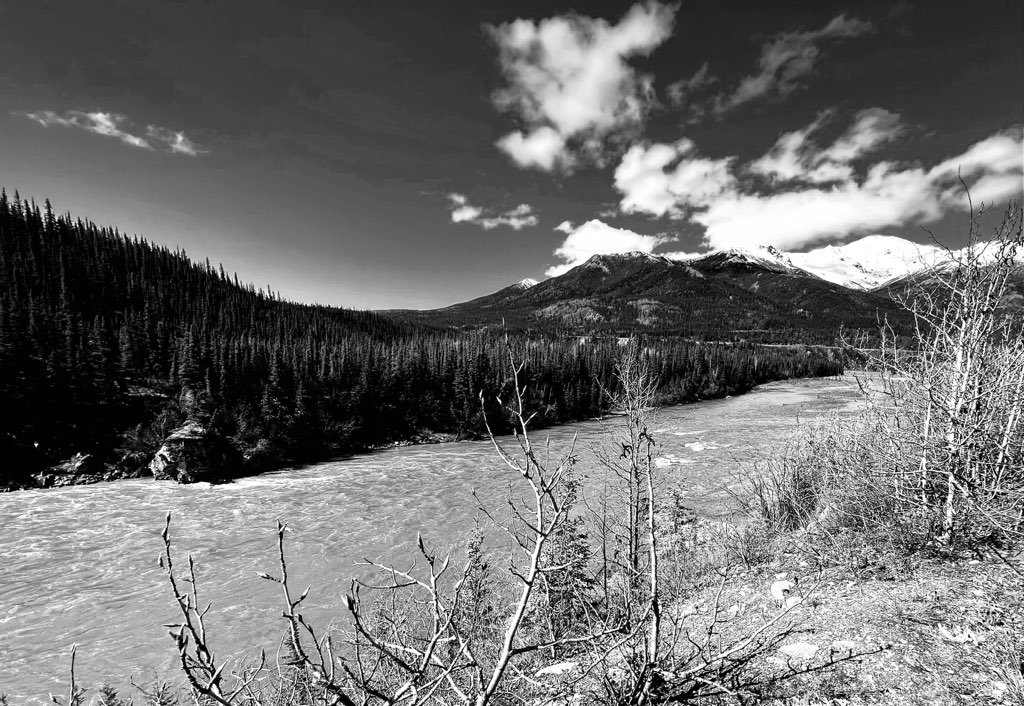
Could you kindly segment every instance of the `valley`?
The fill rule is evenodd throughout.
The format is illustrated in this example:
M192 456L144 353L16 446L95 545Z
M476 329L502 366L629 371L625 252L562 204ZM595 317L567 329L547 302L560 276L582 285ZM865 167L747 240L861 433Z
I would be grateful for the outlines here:
M10 462L0 477L0 488L42 487L153 475L173 480L228 480L336 455L407 443L480 437L485 417L499 434L508 429L498 410L479 406L507 389L509 344L528 364L530 404L538 409L537 425L550 426L599 416L609 409L606 395L622 341L633 335L643 342L659 375L659 404L676 404L742 393L765 381L841 373L849 354L843 341L870 347L883 319L898 337L909 331L910 318L893 299L908 288L927 287L929 273L944 266L935 252L897 238L874 236L801 254L761 248L669 257L638 252L596 255L563 274L540 281L525 279L491 294L436 310L361 311L293 304L228 275L223 266L192 262L187 256L54 211L5 192L0 196L0 311L2 391L16 423L0 434L0 450ZM1024 302L1024 283L1013 281L1008 306ZM165 444L177 433L184 441Z

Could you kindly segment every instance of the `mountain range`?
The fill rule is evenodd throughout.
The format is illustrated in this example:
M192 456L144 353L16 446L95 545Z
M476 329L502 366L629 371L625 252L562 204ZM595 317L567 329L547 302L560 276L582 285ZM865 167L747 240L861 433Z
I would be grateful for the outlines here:
M894 236L870 235L841 246L829 245L806 252L790 253L768 246L666 256L637 252L595 255L564 274L539 282L527 278L488 295L437 310L389 312L402 318L444 326L468 327L502 324L511 328L551 329L580 334L623 334L636 331L723 340L748 340L777 343L833 343L840 329L874 332L883 316L897 327L907 322L906 314L895 305L890 294L922 274L949 264L958 255L937 245L922 245Z
M737 256L745 255L774 267L795 268L819 278L848 288L869 291L878 289L892 281L932 267L950 258L950 253L940 246L915 243L895 236L870 235L843 245L828 245L805 252L790 253L781 251L771 246L756 246L748 250L734 250ZM691 255L687 259L700 259L710 254Z

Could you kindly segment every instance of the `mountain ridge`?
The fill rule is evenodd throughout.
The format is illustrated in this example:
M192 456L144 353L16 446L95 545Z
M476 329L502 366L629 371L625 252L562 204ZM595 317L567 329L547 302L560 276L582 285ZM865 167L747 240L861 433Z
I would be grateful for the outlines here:
M897 236L876 234L862 237L841 245L829 244L803 252L789 252L770 245L754 245L744 248L732 248L713 250L702 253L681 253L675 259L691 261L727 254L736 259L745 257L769 267L797 270L844 287L869 291L879 288L886 282L936 265L948 255L945 249L936 245L919 244Z
M883 317L898 327L909 322L908 314L893 301L894 292L933 279L935 274L956 264L968 251L914 242L895 236L874 234L840 245L830 244L804 252L789 253L772 246L736 247L700 253L650 253L639 251L594 254L568 271L540 282L524 280L487 295L437 310L418 312L393 312L403 318L456 327L500 324L514 328L555 328L581 334L623 334L636 331L724 340L754 340L781 343L834 343L841 329L857 329L871 337ZM985 243L978 243L976 257L986 260Z
M895 316L891 300L863 290L847 288L800 268L778 249L761 248L756 251L733 249L680 258L642 252L596 254L562 274L525 288L518 283L481 297L436 310L392 312L396 317L447 327L502 325L515 329L553 329L577 334L618 335L639 332L714 340L751 340L763 342L833 344L840 328L875 329L879 316Z

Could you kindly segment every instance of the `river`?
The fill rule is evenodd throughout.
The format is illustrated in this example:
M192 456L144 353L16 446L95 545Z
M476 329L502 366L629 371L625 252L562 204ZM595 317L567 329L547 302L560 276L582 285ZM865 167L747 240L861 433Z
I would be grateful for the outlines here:
M173 511L172 538L182 559L187 551L195 555L202 602L213 600L209 622L219 656L238 655L262 643L273 649L283 631L277 586L254 577L257 571L275 572L276 518L288 521L289 569L296 588L312 585L304 614L320 625L341 614L342 598L361 558L407 560L418 530L434 547L462 546L478 521L474 491L488 507L500 509L513 476L497 459L489 442L470 441L397 448L273 473L219 486L200 484L185 486L142 479L95 485L0 494L0 690L14 704L48 702L47 692L65 693L70 644L78 643L77 680L94 688L105 682L124 688L130 675L143 683L157 674L176 676L173 643L160 624L174 619L174 605L157 559L162 547L159 537L166 511ZM653 426L661 470L683 489L684 503L705 515L728 513L738 473L776 450L800 422L832 413L854 414L860 402L855 383L848 378L799 380L766 384L743 396L661 409ZM592 491L603 476L593 455L620 421L610 417L536 432L534 439L549 437L552 449L564 448L575 433L579 435L580 466Z

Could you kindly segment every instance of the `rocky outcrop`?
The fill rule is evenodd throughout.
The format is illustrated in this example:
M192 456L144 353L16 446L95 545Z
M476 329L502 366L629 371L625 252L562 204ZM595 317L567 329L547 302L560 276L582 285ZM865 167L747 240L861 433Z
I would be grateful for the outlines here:
M151 475L151 472L149 468L150 458L148 454L137 451L129 451L121 453L114 463L118 478L136 478Z
M238 452L228 440L196 421L188 421L168 436L149 464L149 468L156 480L172 480L180 483L213 482L228 480L239 472L240 460Z
M108 479L111 470L95 455L78 453L68 460L35 474L33 478L38 486L44 488L97 483Z

